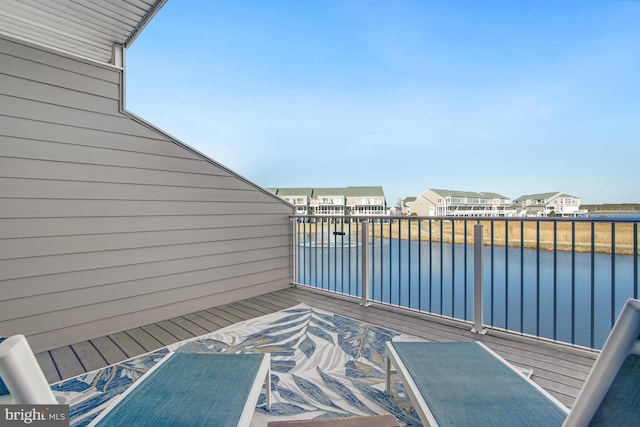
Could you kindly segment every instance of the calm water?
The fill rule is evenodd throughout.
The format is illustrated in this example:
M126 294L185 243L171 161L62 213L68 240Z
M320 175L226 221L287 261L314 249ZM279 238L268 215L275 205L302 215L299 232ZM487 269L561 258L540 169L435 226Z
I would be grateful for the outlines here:
M626 300L634 295L634 256L614 256L604 254L576 253L574 259L570 252L549 253L517 248L483 247L484 308L484 324L587 346L601 347L609 331L615 315ZM473 246L442 244L438 242L376 239L371 248L373 261L371 267L372 284L371 299L468 320L473 320ZM360 296L361 273L359 264L362 248L355 245L351 247L299 247L298 282L339 292ZM572 307L572 295L575 295L575 306ZM594 309L593 322L591 312L592 303Z
M618 214L590 214L589 218L593 218L618 219L623 219L640 220L640 213L622 213Z

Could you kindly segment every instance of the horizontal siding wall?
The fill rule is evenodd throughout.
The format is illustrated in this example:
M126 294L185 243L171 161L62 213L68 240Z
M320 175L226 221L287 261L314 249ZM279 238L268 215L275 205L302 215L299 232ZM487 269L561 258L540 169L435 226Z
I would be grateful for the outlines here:
M139 326L286 287L291 282L291 207L240 177L120 111L120 71L72 59L0 37L0 335L26 334L36 352Z

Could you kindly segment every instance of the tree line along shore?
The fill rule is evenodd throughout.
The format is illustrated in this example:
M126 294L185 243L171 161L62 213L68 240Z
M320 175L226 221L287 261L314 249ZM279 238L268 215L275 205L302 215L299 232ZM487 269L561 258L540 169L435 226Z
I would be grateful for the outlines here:
M523 247L529 249L536 249L538 245L542 251L572 251L587 253L593 251L597 253L611 254L613 249L618 255L633 255L634 242L640 241L640 232L636 229L636 235L634 240L634 228L632 223L617 223L613 233L611 223L601 223L557 221L521 221L514 219L493 221L493 245L504 247L507 239L509 247ZM466 234L463 220L442 219L444 220L398 220L370 224L370 237L375 238L388 238L408 240L416 240L464 244L466 235L466 244L474 244L474 225L478 222L483 224L483 245L492 244L491 233L491 221L467 220ZM360 226L355 223L325 223L315 223L299 224L299 232L307 234L307 240L322 239L348 238L355 239L356 234L360 232ZM613 237L616 245L612 245Z
M584 204L580 206L580 209L584 209L588 210L590 214L628 214L626 213L635 214L640 214L640 204L632 203L623 203L621 204Z

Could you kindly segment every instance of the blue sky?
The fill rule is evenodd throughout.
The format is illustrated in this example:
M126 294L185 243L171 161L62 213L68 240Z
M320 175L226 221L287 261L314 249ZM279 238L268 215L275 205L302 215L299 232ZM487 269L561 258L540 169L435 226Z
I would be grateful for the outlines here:
M191 146L263 187L329 187L355 185L383 185L388 205L395 205L399 198L419 195L428 188L496 192L514 199L524 194L561 191L580 197L584 203L640 202L640 0L497 1L469 0L444 1L376 0L229 0L213 1L169 0L127 52L127 108Z

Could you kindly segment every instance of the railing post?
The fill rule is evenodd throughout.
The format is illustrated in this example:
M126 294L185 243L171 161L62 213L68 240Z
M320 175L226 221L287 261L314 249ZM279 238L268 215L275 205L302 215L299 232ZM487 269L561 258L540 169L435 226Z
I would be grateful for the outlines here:
M361 221L361 231L362 263L361 267L362 277L362 288L361 293L362 299L360 304L364 306L369 306L370 276L370 259L369 236L369 222L366 218Z
M293 244L292 253L292 266L291 270L292 282L290 283L298 283L298 267L297 269L298 261L298 256L299 244L298 246L299 238L298 234L299 232L299 220L296 216L292 220L292 246Z
M472 332L485 335L486 331L483 327L483 275L482 266L483 234L483 225L478 221L474 226L474 316L474 326L471 331Z

